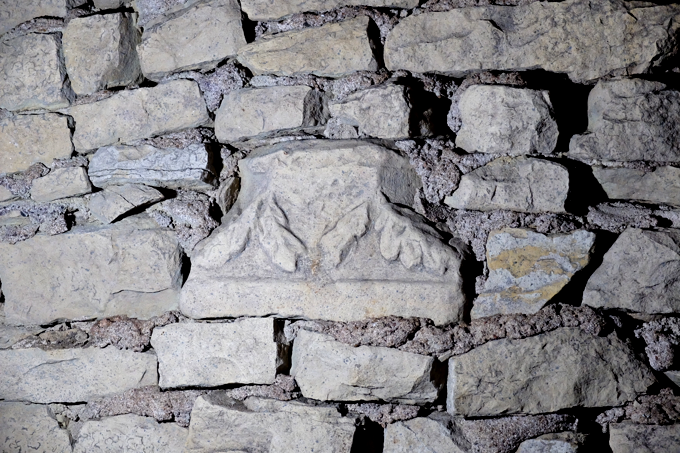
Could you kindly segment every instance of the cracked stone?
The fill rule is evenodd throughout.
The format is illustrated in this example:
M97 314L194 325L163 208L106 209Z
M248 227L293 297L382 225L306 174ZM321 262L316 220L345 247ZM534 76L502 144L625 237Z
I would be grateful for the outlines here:
M45 176L38 178L33 181L30 193L32 199L39 202L49 202L63 198L80 196L92 192L92 185L88 177L86 168L80 167L67 167L53 170Z
M140 184L128 184L126 185L116 186L112 185L97 193L92 196L89 201L88 207L93 215L104 224L108 224L113 222L121 216L137 208L163 200L164 196L157 189Z

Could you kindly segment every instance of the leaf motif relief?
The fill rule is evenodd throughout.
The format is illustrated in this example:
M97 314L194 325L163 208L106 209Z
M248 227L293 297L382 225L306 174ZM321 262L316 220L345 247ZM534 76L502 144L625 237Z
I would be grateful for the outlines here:
M259 221L259 227L260 243L272 262L282 269L288 272L294 272L297 267L297 260L299 256L305 253L306 249L303 243L292 233L288 230L288 221L284 213L272 197L265 204L262 210Z
M203 256L204 260L222 265L233 259L242 253L245 249L250 240L252 231L257 214L262 204L261 200L253 203L247 208L233 221L223 229L219 231L215 241L212 244L210 249L205 249Z
M346 257L352 247L362 236L366 234L370 222L367 203L362 203L343 216L329 231L324 234L319 242L319 246L325 253L327 262L336 268Z

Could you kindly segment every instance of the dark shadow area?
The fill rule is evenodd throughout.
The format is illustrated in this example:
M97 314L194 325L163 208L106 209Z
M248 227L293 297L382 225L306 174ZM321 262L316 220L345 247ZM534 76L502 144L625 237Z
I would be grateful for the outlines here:
M353 438L352 447L349 453L380 453L383 451L384 439L384 430L378 423L374 422L367 418L363 418L362 422L357 427Z
M375 22L371 18L368 25L367 34L369 39L369 43L372 50L375 58L378 64L378 69L385 68L384 57L384 48L381 42L380 30Z
M293 342L287 344L284 333L284 329L286 320L282 319L276 319L274 322L274 339L277 344L277 363L276 373L279 374L289 375L292 363L292 350Z
M400 81L408 86L408 98L412 107L409 121L410 125L411 135L415 137L430 136L441 136L454 135L447 123L447 116L452 104L451 99L444 97L438 97L433 93L425 90L422 80L411 78L407 80Z
M593 174L592 167L584 163L578 161L567 159L549 159L564 166L568 170L569 176L569 190L565 204L566 211L572 214L583 216L587 215L589 207L608 201L606 193Z
M242 28L244 33L245 39L247 43L251 43L255 41L256 34L256 30L257 22L250 20L246 14L242 12Z
M182 286L185 284L190 274L191 266L191 261L188 255L184 254L182 257L181 269L182 279Z
M595 421L598 415L603 412L604 408L574 408L564 412L576 417L578 421L576 432L588 434L585 442L579 451L586 452L611 453L612 451L609 445L609 433L602 433L602 426Z

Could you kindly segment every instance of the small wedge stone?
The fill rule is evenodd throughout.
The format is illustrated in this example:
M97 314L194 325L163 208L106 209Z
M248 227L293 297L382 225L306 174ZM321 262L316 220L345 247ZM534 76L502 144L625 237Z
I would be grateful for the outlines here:
M151 187L138 184L131 184L120 186L109 186L104 190L95 194L90 198L88 206L89 210L97 219L106 224L111 223L122 215L136 208L149 204L163 200L164 196L157 190Z
M450 431L441 423L432 419L420 417L411 420L398 422L390 424L385 428L384 441L384 453L465 453L454 442Z
M47 202L63 198L79 196L92 192L92 186L88 177L86 168L81 167L67 167L53 170L48 175L34 180L30 192L32 199L39 202Z

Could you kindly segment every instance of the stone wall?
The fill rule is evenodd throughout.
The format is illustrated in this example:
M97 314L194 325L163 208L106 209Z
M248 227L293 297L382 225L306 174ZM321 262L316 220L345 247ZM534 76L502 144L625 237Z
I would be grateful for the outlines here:
M3 0L0 5L0 446L1 452L430 452L495 453L680 451L680 155L680 5L672 2L473 0Z

